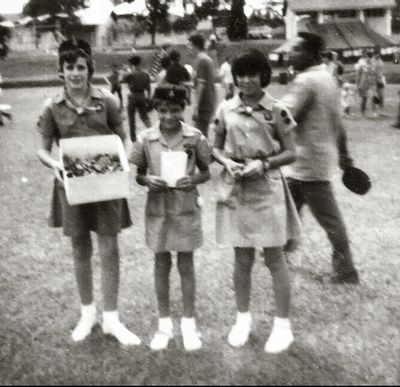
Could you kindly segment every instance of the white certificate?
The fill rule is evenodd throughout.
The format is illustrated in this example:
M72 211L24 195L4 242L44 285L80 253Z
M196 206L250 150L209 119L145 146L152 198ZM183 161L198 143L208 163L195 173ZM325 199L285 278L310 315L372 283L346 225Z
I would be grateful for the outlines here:
M187 163L187 153L183 151L171 151L167 152L161 152L161 178L166 181L169 187L176 187L176 183L178 180L186 175Z

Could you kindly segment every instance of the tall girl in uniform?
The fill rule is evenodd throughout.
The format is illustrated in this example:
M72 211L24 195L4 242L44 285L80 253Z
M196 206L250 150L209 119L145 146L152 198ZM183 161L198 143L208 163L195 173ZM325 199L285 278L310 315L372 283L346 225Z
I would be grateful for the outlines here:
M236 348L246 344L250 333L252 320L249 309L251 285L251 272L255 257L255 247L263 247L265 262L272 276L276 307L276 313L271 334L264 347L267 352L276 353L287 349L293 340L289 315L290 289L288 271L283 253L283 245L299 235L299 219L293 202L279 168L296 160L291 130L295 124L285 107L263 90L270 82L271 68L265 56L257 50L251 49L235 59L232 69L235 84L240 90L239 94L219 105L213 126L215 131L214 154L217 161L225 167L221 175L229 188L217 202L216 224L217 242L234 247L235 256L234 271L234 283L237 311L237 320L228 337L228 342Z
M167 348L169 340L173 337L173 327L169 306L169 277L172 264L171 251L177 251L177 265L181 280L183 303L183 317L180 322L184 348L189 351L201 348L202 343L196 328L195 315L195 276L193 262L193 251L202 245L201 215L196 185L206 182L210 177L208 165L211 160L211 150L206 139L200 131L184 123L182 117L185 105L186 91L183 87L170 85L156 87L153 99L159 120L158 124L142 133L134 149L132 160L138 167L137 183L149 187L145 214L146 232L146 243L155 253L155 287L158 304L159 318L158 329L150 344L151 350L161 350ZM169 188L165 180L160 178L162 152L185 151L188 156L186 175L177 181L176 188Z
M131 226L130 215L126 199L115 200L71 206L67 204L61 173L62 167L59 161L55 160L50 153L54 142L58 145L58 140L62 138L97 135L117 134L123 141L126 137L122 127L118 105L114 97L108 91L92 87L90 82L94 69L90 46L84 40L67 40L62 43L59 49L59 70L64 80L64 91L46 106L40 118L38 127L41 138L41 146L38 152L39 159L47 167L54 170L56 177L54 185L49 225L53 227L63 227L64 234L71 238L75 272L81 304L81 318L72 333L73 341L81 341L89 335L96 322L96 308L93 296L91 257L93 251L90 231L97 233L102 276L102 288L104 308L102 328L104 333L112 335L121 343L127 345L140 345L140 339L120 322L117 309L117 302L119 279L119 256L117 235L121 229Z

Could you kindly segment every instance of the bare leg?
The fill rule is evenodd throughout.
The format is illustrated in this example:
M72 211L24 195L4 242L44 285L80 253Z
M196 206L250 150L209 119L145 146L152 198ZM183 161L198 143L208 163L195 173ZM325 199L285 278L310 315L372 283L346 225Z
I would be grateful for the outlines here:
M250 298L251 290L251 273L255 255L255 248L235 248L235 252L234 283L236 302L238 312L244 313L249 311Z
M169 317L170 312L169 307L169 277L172 264L171 256L171 252L164 252L160 253L155 253L155 286L159 312L160 318Z
M181 283L183 300L183 310L184 308L183 316L189 318L194 317L195 313L195 278L193 260L193 252L177 252L178 262L178 268L181 279Z

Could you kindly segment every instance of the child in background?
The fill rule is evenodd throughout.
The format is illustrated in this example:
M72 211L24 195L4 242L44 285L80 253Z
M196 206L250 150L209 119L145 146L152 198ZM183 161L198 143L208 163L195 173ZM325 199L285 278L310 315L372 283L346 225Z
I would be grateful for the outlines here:
M96 308L93 296L93 284L91 260L93 252L90 231L97 232L102 276L102 289L104 306L102 327L103 333L112 335L123 345L139 345L141 340L120 322L117 307L119 279L119 256L117 235L122 229L131 226L130 215L126 199L114 200L70 206L67 201L62 176L62 164L51 156L52 145L63 138L116 134L124 141L126 136L122 126L119 108L114 97L106 90L93 87L90 82L94 71L94 65L89 44L82 40L66 40L59 46L59 67L64 83L64 92L46 105L39 121L38 129L41 136L41 146L38 152L39 159L47 167L53 170L56 176L54 183L51 211L49 222L50 227L63 227L64 234L71 238L75 272L81 304L81 318L72 333L72 339L76 342L83 340L89 335L96 322Z
M349 118L351 115L351 110L355 103L354 97L355 91L355 85L353 85L347 82L346 81L343 85L341 90L340 105L342 109L342 113L345 118Z
M111 93L113 94L117 93L120 103L120 109L123 109L124 106L123 103L122 88L120 82L120 75L117 63L112 65L112 70L111 74L107 77L105 78L107 82L110 86Z
M200 131L184 123L182 117L185 108L186 90L182 86L166 85L155 89L153 103L158 115L159 123L143 132L135 146L132 158L133 163L137 165L137 182L149 188L145 213L146 243L155 254L155 286L158 304L159 316L158 329L149 345L152 350L166 349L169 341L173 336L173 327L169 306L169 279L172 262L171 251L177 251L177 265L181 280L183 303L183 317L180 321L184 347L188 351L201 349L202 343L196 328L195 311L195 277L193 261L193 251L202 245L201 212L196 185L204 183L210 178L209 167L211 160L211 152L206 139ZM176 188L169 188L166 181L160 178L162 152L185 151L188 157L186 175L177 181Z

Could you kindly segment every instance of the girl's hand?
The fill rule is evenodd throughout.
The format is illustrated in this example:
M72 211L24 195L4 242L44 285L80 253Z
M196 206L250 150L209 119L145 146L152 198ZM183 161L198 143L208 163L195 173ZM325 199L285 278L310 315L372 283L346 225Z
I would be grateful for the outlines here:
M178 180L176 184L176 188L182 190L187 191L192 190L195 186L195 185L192 178L190 176L186 175Z
M54 161L52 166L54 171L55 176L58 181L62 187L64 187L63 174L64 169L62 163L58 161Z
M165 180L162 179L157 176L151 175L147 175L145 181L146 185L148 186L150 190L160 191L164 190L168 188L168 186Z
M242 175L242 170L244 167L244 165L236 162L230 159L226 159L224 162L224 165L229 174L236 180L240 178Z
M247 164L244 168L241 173L242 177L255 177L262 176L264 173L264 163L260 160L253 160Z

